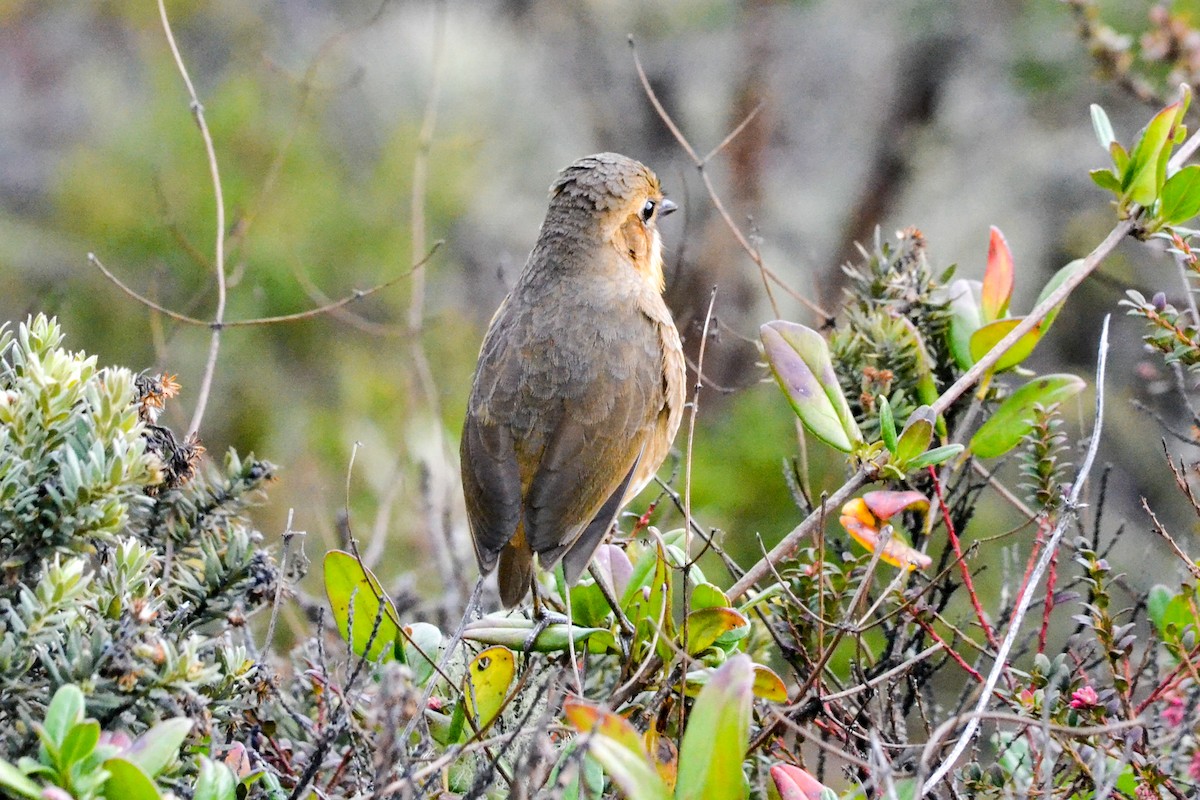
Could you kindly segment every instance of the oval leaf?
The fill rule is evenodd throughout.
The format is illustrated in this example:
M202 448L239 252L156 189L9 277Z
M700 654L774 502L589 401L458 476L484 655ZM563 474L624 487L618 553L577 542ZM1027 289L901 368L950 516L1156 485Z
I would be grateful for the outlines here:
M1101 147L1107 151L1114 140L1115 142L1115 134L1110 121L1106 113L1102 107L1096 104L1091 104L1090 109L1093 129Z
M668 792L673 792L676 786L678 777L678 751L673 740L658 731L656 726L652 724L643 737L645 749L654 765L657 772Z
M387 660L394 658L397 640L402 638L398 616L390 600L384 593L378 580L353 554L338 550L332 550L326 554L324 562L324 580L326 592L339 633L350 645L355 654L374 662L382 656ZM378 628L372 640L376 619L380 619ZM353 633L348 629L353 617Z
M1165 179L1166 156L1170 151L1169 143L1183 109L1183 100L1167 105L1151 120L1141 134L1131 153L1122 185L1127 196L1134 202L1146 207L1153 204Z
M770 775L779 793L781 800L821 800L822 792L827 788L806 771L798 767L786 764L776 764L770 768Z
M564 714L571 725L588 737L587 741L591 755L602 764L610 776L630 800L670 800L671 793L648 756L637 732L628 721L611 712L574 699L568 699L563 706Z
M973 363L980 360L1025 319L1024 317L1015 317L1000 320L986 324L975 332L970 338L970 351ZM1032 353L1041 337L1040 327L1035 327L1021 337L1003 354L992 368L992 372L1002 372L1021 363Z
M111 798L121 798L125 800L159 800L161 796L153 781L133 763L122 758L113 758L104 762L104 769L109 772L109 777L105 785L105 796Z
M416 684L421 687L434 672L436 660L440 654L442 635L440 629L430 623L418 622L407 626L403 629L407 636L403 644L406 662L412 667Z
M805 427L815 436L838 450L849 453L862 438L834 372L827 344L819 333L802 325L783 321L765 323L760 330L765 356L777 381Z
M930 504L929 500L920 492L912 491L877 490L864 493L862 500L866 507L876 519L886 521L897 514L910 509L919 510L927 510Z
M1015 282L1015 271L1011 252L1003 233L993 225L990 229L989 249L981 293L981 305L982 317L985 323L1000 319L1008 309Z
M83 720L84 716L85 703L82 691L75 684L65 684L56 691L46 712L42 728L56 747L61 747L63 740L70 729Z
M894 449L895 461L902 464L915 458L927 450L933 438L935 417L930 407L923 405L914 410L908 419Z
M177 755L193 724L192 720L184 717L178 717L159 723L143 734L122 752L122 757L130 761L151 777L158 775Z
M505 702L509 688L515 675L515 657L512 651L502 646L494 646L486 649L473 658L468 668L468 673L464 681L464 694L468 712L479 730L486 729L499 713Z
M1163 187L1159 216L1166 225L1175 225L1185 222L1200 213L1200 165L1190 165L1183 168L1168 179Z
M969 444L970 450L976 455L983 458L992 458L1002 455L1015 447L1032 428L1036 405L1047 406L1061 402L1081 392L1086 386L1086 382L1077 376L1069 374L1055 374L1040 377L1024 385L1007 398L985 423L976 431Z
M754 675L752 691L755 696L771 702L782 703L788 701L788 695L786 686L781 678L770 668L757 663L753 665Z
M64 772L93 753L100 738L100 723L92 718L73 726L64 738L59 757L60 767Z
M970 347L971 336L983 325L978 300L982 287L980 282L963 279L957 279L951 282L947 290L949 321L947 343L957 365L962 369L969 369L974 363Z
M729 800L748 797L749 788L742 770L742 762L748 745L754 675L751 660L744 654L737 654L715 671L696 699L689 717L680 750L679 778L675 795L678 800Z
M687 631L688 639L686 648L689 655L696 655L714 644L718 638L733 631L749 627L749 620L739 612L731 608L710 607L695 611L687 616Z

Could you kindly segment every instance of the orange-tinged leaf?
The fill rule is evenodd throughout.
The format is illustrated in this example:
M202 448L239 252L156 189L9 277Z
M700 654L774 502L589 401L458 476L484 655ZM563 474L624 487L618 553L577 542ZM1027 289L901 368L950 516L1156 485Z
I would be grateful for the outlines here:
M486 728L497 717L505 702L508 690L515 676L515 657L513 652L504 646L493 646L482 651L470 662L463 688L467 711L480 730Z
M1001 318L1008 309L1015 282L1015 271L1011 251L1003 234L997 227L991 226L989 248L981 295L981 307L984 323L991 322Z
M568 699L564 704L564 713L571 725L587 736L587 745L591 754L630 800L670 800L672 793L647 753L640 736L628 721L611 712L574 699Z
M651 759L659 776L670 792L674 792L678 776L678 751L673 741L669 738L662 735L653 724L643 737L645 748Z
M754 668L754 677L752 691L755 696L771 702L782 703L788 701L788 695L786 686L781 678L767 666L755 663Z
M880 522L869 511L864 500L859 504L852 500L843 506L839 522L852 537L869 551L874 553L878 548L882 539ZM881 560L893 566L910 569L924 569L932 564L932 559L905 542L899 533L893 529L890 537L880 553ZM921 501L927 503L922 495Z
M705 650L716 642L718 638L737 629L749 627L749 620L741 613L731 608L711 607L695 611L687 616L687 637L686 648L689 655L695 655Z

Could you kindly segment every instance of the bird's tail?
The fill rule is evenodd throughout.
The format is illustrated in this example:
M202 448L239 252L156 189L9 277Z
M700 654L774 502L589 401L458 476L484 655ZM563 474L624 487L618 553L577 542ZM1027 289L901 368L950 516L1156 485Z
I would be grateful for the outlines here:
M515 607L524 599L530 589L533 572L533 553L524 545L523 536L520 542L510 541L500 552L497 574L500 597L504 606L508 608Z

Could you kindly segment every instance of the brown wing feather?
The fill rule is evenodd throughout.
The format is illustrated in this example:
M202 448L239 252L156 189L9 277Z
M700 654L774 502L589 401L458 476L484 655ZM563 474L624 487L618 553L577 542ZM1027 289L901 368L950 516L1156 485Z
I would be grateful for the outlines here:
M561 417L545 449L525 497L525 531L532 549L540 555L543 566L550 567L564 550L574 543L613 494L625 483L653 428L663 402L660 345L654 324L641 313L619 323L608 320L609 339L577 360L587 364L586 374L580 369L568 395L563 398Z
M522 477L509 417L502 409L512 408L516 399L513 394L520 378L519 358L503 344L510 339L504 333L511 325L507 301L494 317L485 338L473 385L460 446L461 471L470 528L480 569L485 574L493 568L500 553L517 531L520 522L522 503Z

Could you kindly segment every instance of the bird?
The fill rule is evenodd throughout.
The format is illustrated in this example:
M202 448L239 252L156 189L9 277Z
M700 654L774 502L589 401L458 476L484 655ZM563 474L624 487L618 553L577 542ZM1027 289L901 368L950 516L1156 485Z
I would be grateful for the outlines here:
M634 159L612 152L583 157L562 170L551 186L548 208L535 244L515 284L495 312L482 343L468 401L460 448L461 470L469 527L482 576L496 569L500 600L509 609L521 603L532 589L538 609L535 566L550 570L561 560L568 587L577 581L622 508L652 480L672 447L683 414L686 370L679 334L664 299L663 248L657 222L677 209L651 170Z

